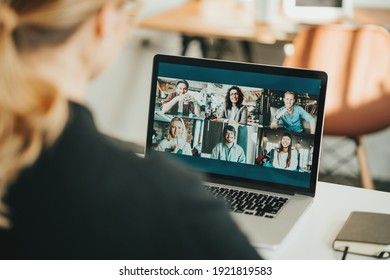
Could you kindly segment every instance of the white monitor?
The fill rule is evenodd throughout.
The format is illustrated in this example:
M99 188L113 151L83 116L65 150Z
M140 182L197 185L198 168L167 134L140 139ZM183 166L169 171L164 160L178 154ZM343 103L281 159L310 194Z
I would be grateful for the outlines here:
M339 19L346 18L353 18L353 0L283 0L283 8L284 12L289 18L305 23L316 23L331 22Z

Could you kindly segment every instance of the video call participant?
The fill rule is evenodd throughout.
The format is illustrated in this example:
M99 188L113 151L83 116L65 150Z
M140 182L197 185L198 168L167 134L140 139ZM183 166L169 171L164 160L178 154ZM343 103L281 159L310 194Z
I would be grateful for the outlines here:
M200 106L195 98L187 93L189 86L188 82L185 80L179 80L176 84L176 91L169 93L167 99L163 102L161 112L166 113L177 115L186 116L190 116L190 114L194 115L199 117L201 113L201 109Z
M284 129L288 131L293 132L300 133L304 131L302 124L302 120L307 120L310 124L310 133L313 134L315 133L315 127L316 123L314 118L300 106L295 104L296 99L296 95L294 92L286 91L284 94L284 98L283 100L285 105L277 110L275 114L274 119L272 122L270 127L273 129L278 129L278 122L282 119Z
M280 169L292 170L296 170L298 165L298 153L296 149L292 146L292 138L291 134L288 133L284 133L281 139L279 148L275 149L274 148L272 163L273 167Z
M245 154L243 148L234 142L236 137L236 129L230 125L226 125L223 130L223 136L224 142L219 143L213 148L211 156L212 159L216 159L234 162L245 163L246 159Z
M166 137L158 145L156 149L157 151L161 151L180 154L192 155L191 145L187 141L187 133L183 119L179 117L174 117L171 121L169 125L168 131Z
M117 144L97 130L91 112L84 106L89 82L110 65L125 42L130 27L134 26L134 9L128 9L130 1L116 0L12 0L8 1L0 0L0 68L5 69L0 76L0 164L1 168L0 185L0 259L38 259L42 260L95 259L258 259L258 255L238 228L221 204L202 189L199 178L176 162L163 157L161 152L151 159L142 159L129 150Z
M248 111L247 107L242 104L244 100L244 95L241 89L237 86L233 86L229 88L225 96L225 103L218 115L218 119L221 119L228 123L233 124L247 124Z

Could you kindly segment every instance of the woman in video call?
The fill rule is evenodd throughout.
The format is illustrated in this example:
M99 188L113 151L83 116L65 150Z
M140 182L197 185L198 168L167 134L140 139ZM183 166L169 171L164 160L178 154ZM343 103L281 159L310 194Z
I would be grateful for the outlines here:
M218 115L218 119L231 124L247 124L248 111L247 107L242 104L244 100L244 95L241 89L237 86L231 86L228 90L225 96L225 103Z
M281 169L292 170L296 170L298 165L298 155L297 150L293 147L292 146L292 138L290 134L288 133L284 133L281 139L279 147L280 148L274 149L274 151L272 163L273 167Z
M183 119L179 117L174 117L171 121L169 125L166 137L159 144L156 149L157 151L161 151L174 153L188 155L192 155L191 145L187 141L187 133Z
M0 232L0 258L5 259L255 259L260 258L226 212L224 207L201 188L199 176L191 173L179 164L159 154L152 158L142 159L110 138L98 132L91 113L84 104L89 82L106 69L118 54L129 33L129 27L134 26L134 17L138 6L137 1L107 0L0 0Z

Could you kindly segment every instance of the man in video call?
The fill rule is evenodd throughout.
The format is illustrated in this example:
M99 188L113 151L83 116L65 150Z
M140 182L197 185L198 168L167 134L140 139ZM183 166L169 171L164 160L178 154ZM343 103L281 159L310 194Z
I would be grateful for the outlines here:
M167 98L163 103L161 112L165 114L165 113L184 116L190 116L190 114L193 116L200 116L201 110L197 100L192 96L188 94L188 90L189 86L188 82L185 80L179 80L176 84L176 91L169 94Z
M300 106L295 104L296 99L296 95L294 92L286 91L284 94L284 98L283 100L285 105L276 111L275 115L270 127L273 129L277 129L279 120L283 120L283 127L288 131L293 132L300 133L304 131L302 124L302 119L308 121L310 125L310 133L313 134L315 133L315 119L307 112Z
M219 143L213 148L211 156L212 159L216 159L234 162L245 163L246 159L245 154L243 148L234 142L236 137L236 129L230 125L226 125L223 130L223 134L224 142Z

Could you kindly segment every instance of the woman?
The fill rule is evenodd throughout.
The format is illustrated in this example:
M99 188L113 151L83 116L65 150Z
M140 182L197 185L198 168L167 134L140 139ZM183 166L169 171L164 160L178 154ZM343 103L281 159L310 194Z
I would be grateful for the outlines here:
M114 0L0 0L0 187L1 191L0 258L33 259L170 259L259 258L221 206L200 189L199 180L179 165L163 158L141 159L128 150L124 149L97 131L90 111L83 105L89 81L98 75L113 61L123 44L129 31L129 14L132 1Z
M174 117L171 121L169 125L166 137L159 144L156 149L158 151L162 151L180 154L192 155L191 145L187 141L187 135L185 125L183 119L179 117Z
M244 99L244 95L241 89L237 86L233 86L228 89L225 98L225 106L223 106L218 116L218 119L222 119L226 122L232 124L247 124L248 110L246 106L242 105Z
M279 148L274 151L273 159L272 161L273 167L281 169L292 170L296 170L298 165L298 154L296 149L292 147L292 138L291 134L287 133L284 133L281 139Z

